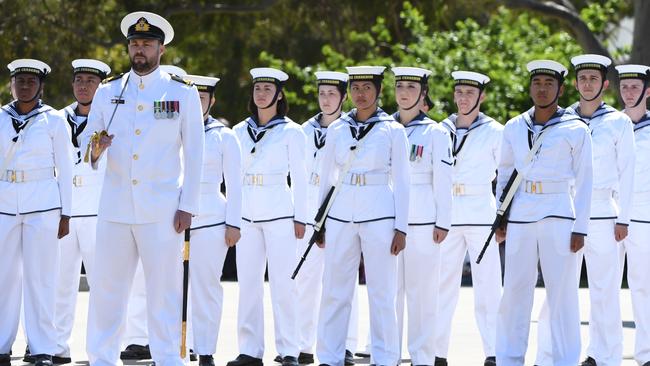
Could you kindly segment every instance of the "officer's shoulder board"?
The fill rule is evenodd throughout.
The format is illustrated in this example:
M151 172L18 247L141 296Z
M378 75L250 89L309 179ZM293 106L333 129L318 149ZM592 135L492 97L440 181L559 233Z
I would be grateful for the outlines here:
M170 74L171 80L190 86L194 85L193 82L184 79L178 76Z
M107 78L102 81L102 84L105 84L113 81L118 80L123 77L126 73L120 73Z

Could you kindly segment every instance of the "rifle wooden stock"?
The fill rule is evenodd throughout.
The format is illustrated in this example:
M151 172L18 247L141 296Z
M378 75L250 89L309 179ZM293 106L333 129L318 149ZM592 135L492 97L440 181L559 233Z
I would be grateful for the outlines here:
M315 217L314 231L309 241L308 245L292 275L290 278L294 280L305 261L307 256L314 244L322 233L324 229L324 223L332 203L333 197L336 187L332 186L325 197L324 201L319 208Z

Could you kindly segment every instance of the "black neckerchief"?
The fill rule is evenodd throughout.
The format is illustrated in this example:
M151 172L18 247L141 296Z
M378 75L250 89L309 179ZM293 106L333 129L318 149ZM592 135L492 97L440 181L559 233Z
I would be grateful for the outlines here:
M214 118L212 116L208 115L208 116L204 121L204 132L207 132L213 129L225 127L225 125Z
M267 131L279 125L283 124L288 123L287 119L284 116L276 115L264 126L258 126L257 119L256 117L252 116L246 119L247 129L249 136L254 143L251 153L255 153L256 148L256 144L263 138Z
M25 128L32 118L40 114L48 111L54 109L47 105L43 104L40 99L36 104L33 109L28 112L24 114L20 113L17 107L17 101L14 101L0 108L9 114L12 121L12 125L17 135L12 138L12 141L16 142L18 138L19 133Z
M551 117L543 126L539 134L543 131L552 126L561 123L571 121L580 121L584 123L586 122L576 114L569 111L569 110L558 107L555 113ZM523 114L528 128L528 145L531 150L535 139L535 135L533 127L534 113L535 107L533 107Z
M470 131L487 124L493 121L492 118L482 113L479 113L474 121L470 125L456 148L458 137L456 131L456 121L458 117L455 112L446 119L442 121L442 125L450 132L450 135L452 147L452 157L454 161L454 166L456 162L456 158L462 149L469 135Z
M650 125L650 111L646 111L645 115L641 117L640 121L634 122L634 132L635 132Z
M88 116L83 116L77 113L78 104L73 102L73 104L65 108L66 115L66 119L71 129L71 142L75 148L79 148L79 143L78 138L85 128L87 124L87 119L81 123L77 125L77 117L86 117Z
M367 135L377 122L393 122L395 121L392 116L388 114L380 108L378 106L377 109L365 122L360 122L356 120L357 108L353 109L346 115L341 117L340 119L348 124L353 138L358 141Z

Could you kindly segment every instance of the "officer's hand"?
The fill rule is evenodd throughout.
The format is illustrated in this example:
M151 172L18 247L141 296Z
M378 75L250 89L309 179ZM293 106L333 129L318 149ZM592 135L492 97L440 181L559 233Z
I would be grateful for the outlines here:
M497 228L495 232L495 239L498 244L500 244L504 242L506 238L507 231L507 227L505 226L503 227Z
M109 146L111 146L114 135L108 135L105 131L99 132L99 138L93 140L92 147L91 156L92 162L95 162Z
M615 241L620 242L626 238L628 234L628 225L616 224L615 227Z
M321 232L316 233L315 244L320 248L325 248L325 227L322 227L320 231Z
M240 229L238 228L233 227L229 226L226 226L225 237L225 241L227 246L229 247L233 247L238 242L241 237Z
M436 227L435 229L434 227L433 238L434 243L439 244L443 241L444 241L449 231L439 228Z
M298 222L294 222L294 229L295 237L298 239L303 239L305 234L306 229L306 225Z
M190 228L191 224L192 216L190 213L180 210L177 210L174 217L174 228L177 233L181 233Z
M391 246L391 254L396 255L397 255L405 248L406 244L406 235L403 233L399 231L395 231Z
M69 225L70 217L68 216L61 216L58 229L58 233L57 238L60 239L64 237L69 234Z
M577 252L584 247L584 242L585 236L573 233L572 233L571 237L570 248L573 253Z

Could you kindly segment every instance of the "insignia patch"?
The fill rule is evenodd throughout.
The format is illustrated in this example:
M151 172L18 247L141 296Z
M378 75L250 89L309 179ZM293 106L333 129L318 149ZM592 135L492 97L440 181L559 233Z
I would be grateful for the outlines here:
M180 105L179 101L154 101L154 117L157 119L174 119L178 118L180 110Z
M423 155L424 146L420 145L411 145L410 157L410 161L416 161L421 159Z
M141 17L135 25L135 31L138 32L147 32L150 30L150 26L147 21L144 17Z

